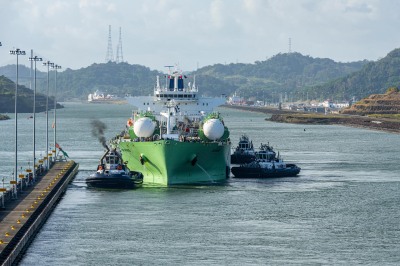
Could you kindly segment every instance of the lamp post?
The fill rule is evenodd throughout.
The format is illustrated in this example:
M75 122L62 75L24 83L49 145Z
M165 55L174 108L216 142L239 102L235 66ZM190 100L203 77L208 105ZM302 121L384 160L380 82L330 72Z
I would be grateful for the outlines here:
M46 164L46 170L49 170L49 159L48 155L49 151L49 144L48 137L49 139L48 132L48 109L49 91L49 68L53 66L55 64L49 61L47 61L42 64L45 66L47 66L47 85L46 104L46 159L47 163Z
M36 105L36 62L38 61L42 61L42 58L37 57L39 56L35 56L29 58L30 61L34 61L34 90L33 109L33 180L37 179L36 178L36 171L35 167L36 163L36 157L35 152L36 146L35 142L36 138L35 133L36 132L35 127L36 121L35 123Z
M57 83L57 70L62 68L60 66L56 64L51 67L54 69L55 69L55 81L54 98L54 123L53 121L54 129L54 150L56 150L57 143L56 142L56 131L57 127L56 114L56 106L57 102L56 101ZM54 155L56 155L55 153Z
M16 77L15 96L15 168L14 172L15 182L18 182L17 178L18 174L18 170L17 163L18 159L17 155L18 143L17 144L18 138L17 134L18 126L18 119L17 114L18 116L17 107L18 87L18 56L21 55L25 55L25 51L23 51L18 48L14 50L9 51L11 55L16 55L17 60L16 69ZM17 185L15 185L15 196L17 199Z

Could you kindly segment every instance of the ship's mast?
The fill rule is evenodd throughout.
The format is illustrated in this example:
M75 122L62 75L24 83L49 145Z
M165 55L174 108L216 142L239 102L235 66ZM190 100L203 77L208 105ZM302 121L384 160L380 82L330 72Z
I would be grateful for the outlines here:
M160 87L160 82L158 74L157 76L156 79L157 77L156 82L156 89L158 89L159 91Z
M168 136L171 132L170 131L170 119L171 115L170 110L171 112L171 106L168 105L167 108L168 108L167 119L167 126L166 124L167 130L167 134Z
M168 113L167 114L167 126L166 124L167 130L167 135L171 134L170 124L171 122L170 123L171 115L171 110L174 106L175 108L175 103L173 99L171 102L170 100L167 104Z

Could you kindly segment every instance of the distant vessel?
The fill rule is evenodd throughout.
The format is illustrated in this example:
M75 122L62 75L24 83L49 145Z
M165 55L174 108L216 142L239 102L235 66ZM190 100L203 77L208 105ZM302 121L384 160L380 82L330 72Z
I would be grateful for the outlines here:
M256 160L252 162L238 166L239 167L232 167L231 171L235 178L264 178L287 177L292 177L298 175L302 169L294 164L287 164L280 158L276 154L274 150L268 145L262 144L259 152L256 152Z
M93 103L103 103L115 101L120 100L122 100L114 95L108 94L106 94L98 90L96 90L93 94L89 94L88 97L88 102Z
M225 181L229 177L230 169L230 149L229 130L225 127L221 116L217 113L213 113L214 107L225 104L225 98L217 98L199 97L194 78L192 85L185 87L184 80L186 76L180 71L176 70L166 75L165 87L161 87L158 76L153 96L128 97L127 101L140 109L128 121L125 136L118 139L118 144L124 161L126 161L129 168L142 173L144 184L166 186L184 184L212 183Z
M236 92L230 97L229 98L229 99L227 103L231 105L245 105L245 103L246 101L241 97L236 94Z
M247 135L242 135L239 140L238 146L236 148L233 152L231 156L231 164L238 164L249 163L255 160L256 158L254 149L252 141L249 139Z
M140 173L131 172L123 163L119 154L114 150L107 150L102 157L95 173L86 178L86 182L88 187L109 188L134 188L141 184L142 180Z

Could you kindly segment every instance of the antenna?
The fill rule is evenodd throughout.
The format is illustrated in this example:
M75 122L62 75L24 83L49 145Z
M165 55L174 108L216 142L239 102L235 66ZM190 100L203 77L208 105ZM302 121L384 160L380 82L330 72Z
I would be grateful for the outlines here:
M167 67L168 68L168 72L171 73L170 69L175 66L169 65L163 67Z
M291 38L289 38L289 40L288 44L289 48L288 52L290 55L291 51Z
M113 60L113 52L112 47L111 30L111 25L109 25L109 29L108 44L107 52L105 62L106 60L106 64L108 62L112 62Z
M123 61L122 43L122 41L121 26L119 29L119 42L117 46L116 61L115 59L116 63L122 63Z

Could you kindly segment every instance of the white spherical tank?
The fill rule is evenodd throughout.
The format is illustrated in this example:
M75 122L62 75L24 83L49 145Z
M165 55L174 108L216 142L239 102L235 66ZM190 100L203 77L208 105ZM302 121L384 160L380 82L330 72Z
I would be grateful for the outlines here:
M145 137L145 138L149 137L153 134L155 129L155 125L151 119L147 117L143 117L134 122L134 126L133 127L135 135L139 137Z
M209 119L204 123L203 128L204 135L210 140L215 140L219 139L223 136L224 132L224 126L220 120L218 119Z

